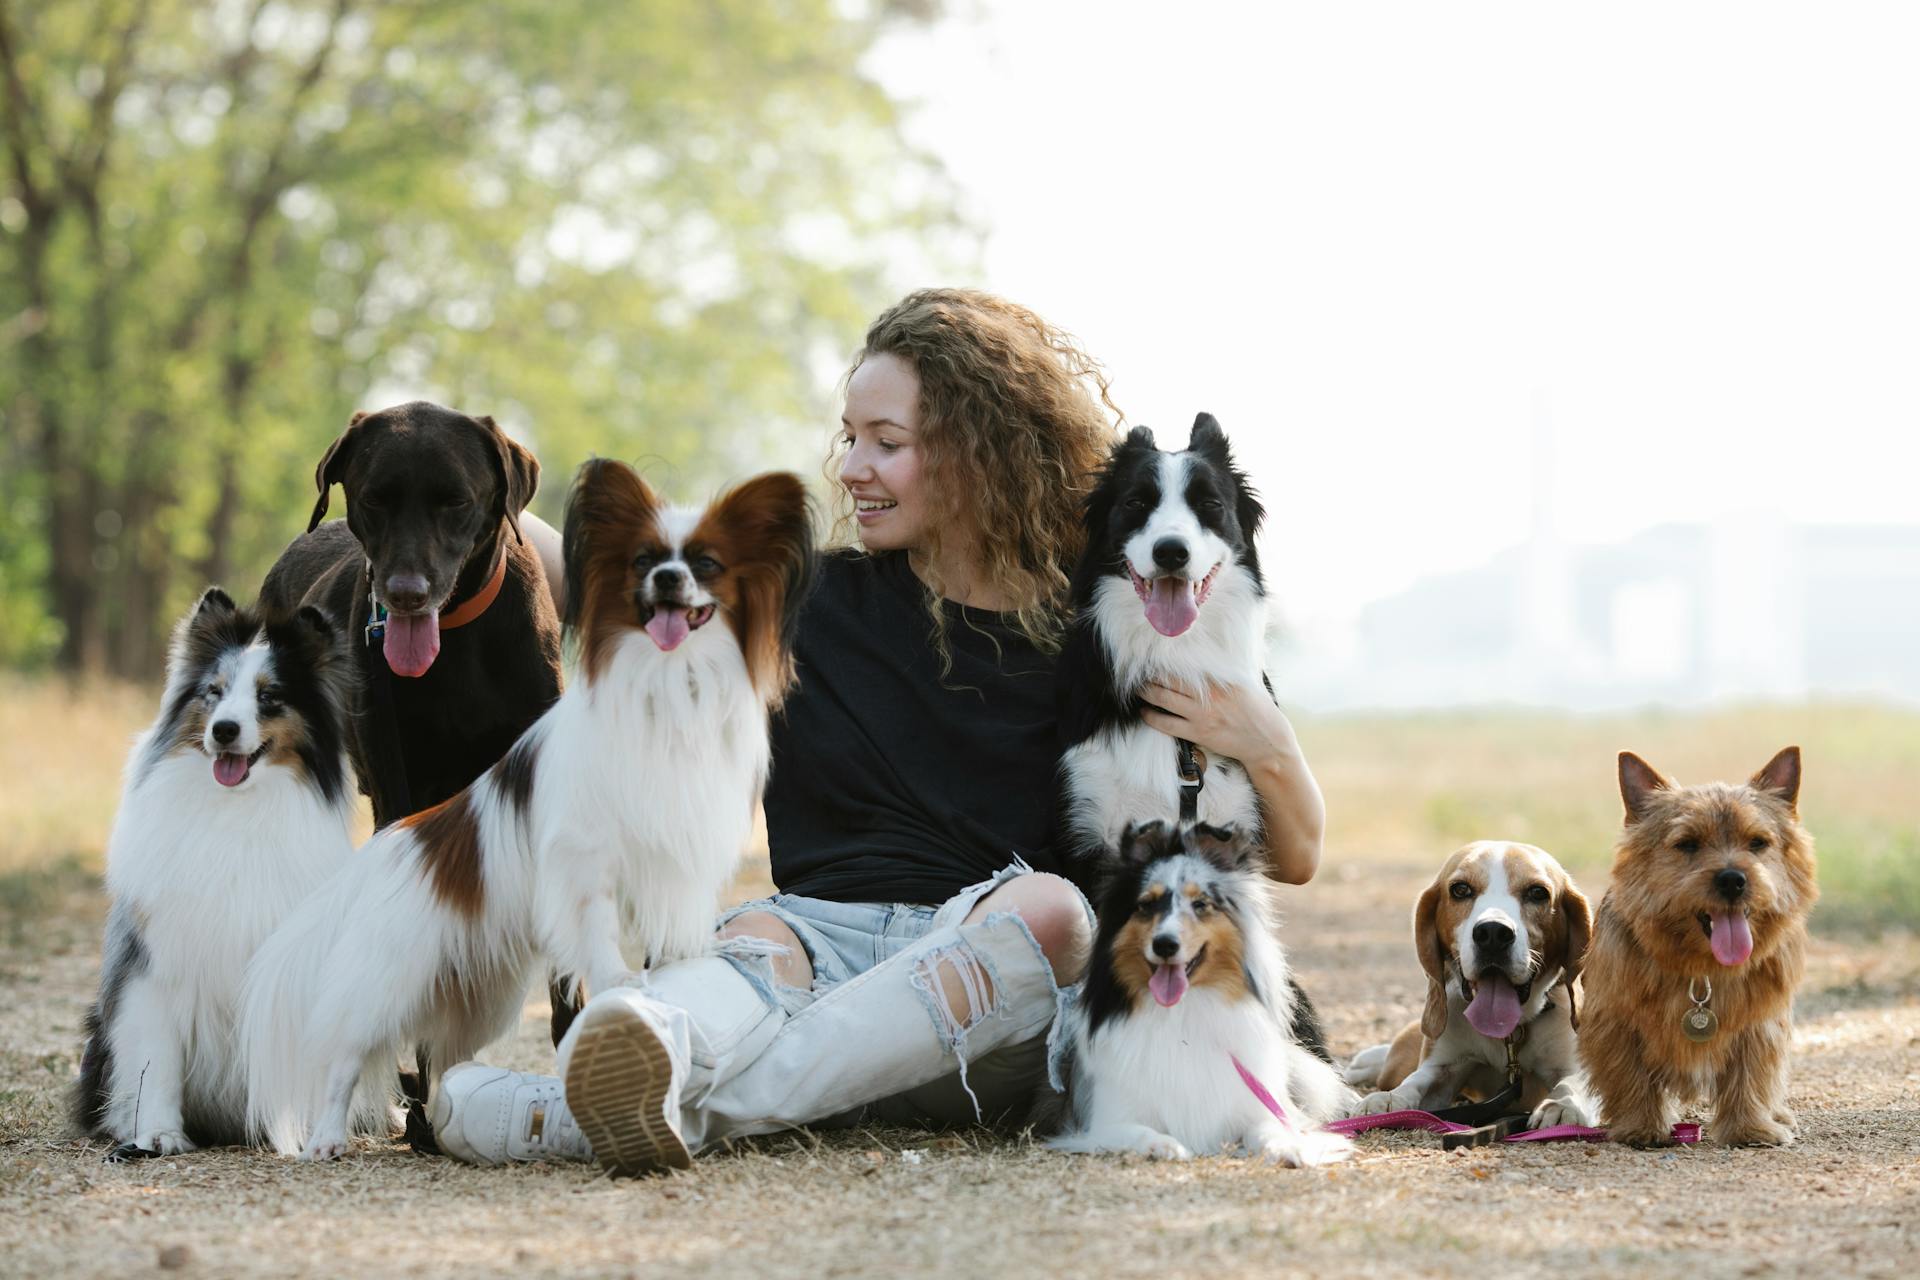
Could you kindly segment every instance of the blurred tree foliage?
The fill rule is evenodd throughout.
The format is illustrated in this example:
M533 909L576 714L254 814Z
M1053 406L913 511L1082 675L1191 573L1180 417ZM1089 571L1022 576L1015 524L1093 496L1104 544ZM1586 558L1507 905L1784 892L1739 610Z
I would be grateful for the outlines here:
M495 416L533 446L547 468L538 508L552 516L570 469L590 452L661 462L682 490L764 466L816 458L832 417L820 389L890 293L888 263L955 261L969 250L938 166L902 141L894 106L861 66L890 23L925 19L927 4L817 0L0 0L0 662L145 676L156 669L170 616L209 580L249 595L280 546L303 528L316 460L352 410L419 395Z

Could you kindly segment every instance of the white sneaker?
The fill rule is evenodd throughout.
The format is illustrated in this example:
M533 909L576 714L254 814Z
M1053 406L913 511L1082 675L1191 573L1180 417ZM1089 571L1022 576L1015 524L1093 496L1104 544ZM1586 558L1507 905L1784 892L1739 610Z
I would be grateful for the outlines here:
M657 1013L645 996L629 989L615 989L593 999L581 1012L562 1052L566 1099L600 1166L617 1174L632 1175L691 1167L691 1152L678 1127L681 1073L664 1032L654 1026Z
M510 1162L553 1160L592 1161L593 1150L569 1111L560 1078L516 1072L475 1062L460 1063L444 1074L429 1104L428 1117L440 1148L446 1155L469 1164L487 1166Z

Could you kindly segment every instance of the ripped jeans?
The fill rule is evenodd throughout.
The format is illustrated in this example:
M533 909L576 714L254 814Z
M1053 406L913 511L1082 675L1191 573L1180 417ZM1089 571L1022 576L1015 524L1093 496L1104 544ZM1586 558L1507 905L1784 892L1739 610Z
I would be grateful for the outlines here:
M1050 963L1024 920L1010 909L964 924L986 894L1031 869L1018 862L936 908L906 904L844 904L786 895L740 905L721 922L753 910L775 915L802 942L815 974L809 990L787 987L773 973L779 945L749 937L729 939L710 957L666 965L650 973L645 990L660 1033L687 1068L678 1099L682 1134L695 1151L730 1136L771 1132L800 1125L828 1126L877 1121L921 1127L1024 1121L1035 1089L1046 1084L1069 990L1055 985Z

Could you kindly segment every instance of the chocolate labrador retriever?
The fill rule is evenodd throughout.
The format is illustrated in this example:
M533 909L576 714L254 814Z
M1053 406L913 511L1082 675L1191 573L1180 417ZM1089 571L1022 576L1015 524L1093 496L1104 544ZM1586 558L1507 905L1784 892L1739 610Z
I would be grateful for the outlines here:
M355 637L364 693L349 750L378 827L448 799L493 765L557 698L561 687L559 627L539 553L523 536L518 522L538 483L539 463L492 422L422 401L354 417L315 470L319 493L306 534L292 542L266 576L260 598L262 610L290 612L305 604L317 605ZM336 482L346 497L346 520L322 523Z

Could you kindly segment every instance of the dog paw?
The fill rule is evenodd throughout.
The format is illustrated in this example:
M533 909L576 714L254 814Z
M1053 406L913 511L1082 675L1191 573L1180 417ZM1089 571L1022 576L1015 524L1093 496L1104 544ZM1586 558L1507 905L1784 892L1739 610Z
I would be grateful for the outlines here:
M338 1137L323 1138L316 1136L300 1154L299 1159L303 1161L314 1162L333 1160L345 1155L350 1148L350 1143L344 1136Z
M1260 1154L1270 1162L1296 1168L1307 1168L1333 1164L1350 1158L1356 1151L1355 1144L1345 1136L1321 1131L1311 1131L1306 1133L1268 1140Z
M1404 1099L1396 1092L1379 1091L1368 1094L1346 1110L1349 1116L1372 1115L1384 1114L1412 1108L1417 1100L1409 1101Z
M1580 1126L1592 1126L1597 1122L1591 1112L1575 1101L1549 1099L1538 1106L1529 1118L1528 1127L1532 1129L1546 1128L1563 1125Z
M137 1136L119 1150L124 1150L128 1147L137 1149L142 1156L169 1156L198 1150L197 1146L179 1129L149 1131Z
M1169 1136L1161 1135L1147 1141L1142 1149L1147 1156L1157 1160L1184 1161L1192 1158L1192 1153L1179 1141Z
M1670 1127L1656 1128L1632 1125L1617 1125L1609 1129L1608 1136L1610 1141L1623 1145L1639 1148L1655 1148L1675 1145Z
M1782 1147L1792 1144L1795 1134L1791 1127L1771 1119L1756 1118L1743 1123L1736 1121L1723 1125L1717 1122L1709 1125L1707 1132L1711 1140L1720 1145L1729 1146L1759 1146Z

